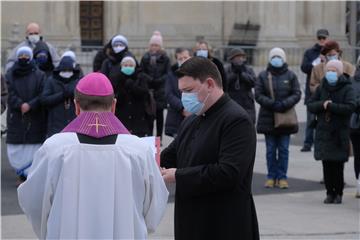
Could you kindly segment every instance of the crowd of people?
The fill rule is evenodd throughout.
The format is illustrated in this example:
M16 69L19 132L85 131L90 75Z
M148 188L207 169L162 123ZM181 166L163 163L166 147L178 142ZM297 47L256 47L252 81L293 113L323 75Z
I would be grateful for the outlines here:
M123 183L132 183L134 188L139 187L133 197L137 205L133 207L138 229L132 232L124 226L123 232L113 232L104 225L100 233L118 236L145 237L147 232L143 228L154 229L159 222L164 211L168 195L164 183L176 182L175 235L177 239L190 239L208 237L231 239L235 236L245 236L249 239L258 239L259 235L255 208L251 192L251 181L256 150L256 132L265 135L267 177L264 187L285 189L289 188L287 172L288 168L290 139L299 129L294 108L301 98L301 90L297 75L288 68L286 51L278 47L272 48L268 55L268 64L257 76L247 61L247 54L241 48L231 49L227 55L227 65L213 56L209 45L205 40L198 41L193 49L177 48L174 59L170 59L164 48L162 33L154 31L148 43L148 49L141 59L136 59L125 36L116 34L96 55L93 61L93 73L85 76L73 51L66 51L60 57L55 48L43 39L39 25L31 22L26 29L26 39L13 49L9 57L4 72L1 76L2 114L7 107L7 152L9 161L18 176L19 192L20 202L24 211L37 221L37 210L31 207L34 202L41 204L53 198L53 191L59 183L67 191L61 194L74 201L82 202L72 195L80 189L73 188L65 180L64 170L78 182L88 175L70 171L81 167L69 164L61 167L48 159L79 158L89 160L89 172L101 172L95 157L106 156L110 159L133 155L126 159L138 159L123 168L114 162L108 164L106 169L126 173L120 188L129 193L135 190ZM301 69L306 75L305 102L307 109L307 119L304 144L301 151L308 152L314 145L314 159L322 161L326 193L325 204L342 202L344 183L344 163L348 161L351 149L354 155L354 167L357 184L356 197L360 198L360 56L354 65L343 60L339 43L331 39L327 29L317 30L317 43L304 53ZM161 154L160 171L145 161L150 150L132 135L139 137L153 136L153 132L161 140L164 133L175 139ZM44 232L43 223L35 225L37 235L43 237L73 236L79 230L68 224L66 229L59 230L50 223L48 233ZM70 220L79 216L63 213L60 206L69 200L57 198L43 209L47 215L53 206L57 208L48 221L58 222L57 214L67 216ZM113 144L113 148L106 149L115 155L101 149L81 147L81 143L99 145ZM117 186L119 180L114 175L108 179L108 185ZM117 203L112 207L108 206L109 211L127 211ZM79 213L89 229L97 224L90 219L86 219ZM214 211L221 213L216 221L207 215ZM235 227L235 220L243 219L242 228ZM89 196L94 192L83 190L84 197ZM255 101L261 106L256 116ZM84 230L83 237L95 236L88 232ZM56 179L48 175L48 171L54 171ZM94 188L101 186L102 181L93 183ZM126 171L132 172L138 179L133 179ZM101 200L104 205L109 204L105 197ZM102 211L94 214L106 218ZM122 217L113 221L126 222ZM107 197L113 196L111 187ZM140 211L148 211L139 218ZM36 197L31 191L39 191ZM92 204L83 202L85 207ZM167 108L167 118L163 118ZM286 118L290 116L295 122Z

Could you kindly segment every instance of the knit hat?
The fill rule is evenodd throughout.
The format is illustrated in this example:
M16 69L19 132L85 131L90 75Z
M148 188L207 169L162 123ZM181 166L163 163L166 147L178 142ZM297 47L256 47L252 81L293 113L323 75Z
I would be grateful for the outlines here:
M285 51L281 48L276 47L272 49L271 50L269 53L269 61L271 61L271 60L274 56L278 56L281 57L284 62L286 62L286 56Z
M26 46L22 46L24 47L20 47L16 52L16 58L19 58L19 56L24 55L28 56L31 61L33 58L33 53L31 48Z
M246 54L243 49L239 48L241 49L234 48L232 49L231 49L228 55L228 59L227 57L228 61L229 61L235 57L240 55L245 56Z
M115 44L115 43L119 42L126 46L127 48L128 46L128 40L122 35L116 35L111 41L111 45L114 46Z
M152 37L150 38L149 45L154 44L156 44L162 47L163 45L163 40L160 32L158 31L154 31Z
M81 79L80 80L76 86L76 90L83 94L90 96L108 96L114 93L112 85L110 81L104 74L98 72L94 72L88 74Z
M326 69L327 72L328 68L333 67L335 67L337 70L338 75L342 75L343 73L343 63L341 61L337 60L330 60L326 65L325 69Z
M58 66L56 69L56 71L75 70L74 69L76 64L74 60L69 56L66 56L62 57Z
M136 62L134 58L130 56L127 56L123 58L121 62L121 64L122 64L128 61L132 62L135 66L136 64Z
M66 56L71 57L74 62L76 62L76 56L74 52L70 50L67 51L66 51L62 54L61 58L65 57Z
M337 42L333 40L327 40L324 45L321 51L321 54L324 55L325 55L332 50L337 50L335 51L340 52L340 47L338 43L339 42Z

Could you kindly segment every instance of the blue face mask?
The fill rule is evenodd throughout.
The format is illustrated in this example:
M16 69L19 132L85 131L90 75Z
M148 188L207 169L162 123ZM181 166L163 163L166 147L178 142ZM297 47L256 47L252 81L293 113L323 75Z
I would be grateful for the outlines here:
M48 61L48 57L44 55L41 55L36 57L36 62L41 65L46 63Z
M327 70L325 77L329 85L334 86L335 86L338 80L338 77L336 72L328 71Z
M282 67L284 63L282 59L283 58L277 57L273 57L270 61L270 63L273 67L278 68Z
M191 113L199 115L198 114L201 112L205 105L205 103L209 95L209 93L204 102L200 102L198 99L198 93L196 92L192 93L182 93L182 95L181 100L185 110Z
M326 56L327 60L329 61L334 60L338 60L338 55L335 54L335 55Z
M197 50L196 52L196 56L201 57L208 58L208 50Z
M135 67L121 67L121 72L125 74L126 75L132 75L134 73L135 69Z

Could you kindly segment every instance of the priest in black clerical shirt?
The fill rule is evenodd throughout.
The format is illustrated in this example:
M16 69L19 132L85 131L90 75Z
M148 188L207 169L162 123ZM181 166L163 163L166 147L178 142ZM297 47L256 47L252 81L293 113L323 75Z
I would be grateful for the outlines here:
M251 186L256 149L256 135L253 123L246 111L223 92L220 73L212 62L204 58L194 57L185 62L177 71L179 79L179 88L182 92L182 102L185 110L194 114L185 119L180 127L178 135L174 140L161 154L162 176L167 183L176 182L175 207L175 239L247 239L259 239L259 233L256 212L251 191Z

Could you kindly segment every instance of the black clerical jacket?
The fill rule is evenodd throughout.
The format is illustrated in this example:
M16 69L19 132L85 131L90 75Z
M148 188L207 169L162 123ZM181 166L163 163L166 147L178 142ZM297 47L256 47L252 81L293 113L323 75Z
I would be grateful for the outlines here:
M253 123L246 111L225 94L204 114L200 116L191 116L184 120L175 139L161 154L161 166L168 168L177 168L176 175L175 214L175 239L179 240L202 239L243 239L247 240L259 239L259 233L256 212L251 191L251 186L256 149L256 135Z

